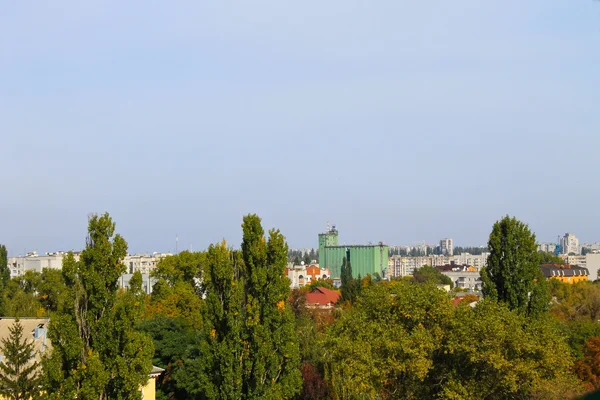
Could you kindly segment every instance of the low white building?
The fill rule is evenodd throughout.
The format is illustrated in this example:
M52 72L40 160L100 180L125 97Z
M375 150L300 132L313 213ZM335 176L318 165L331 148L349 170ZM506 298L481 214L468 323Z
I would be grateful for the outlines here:
M458 271L446 271L440 272L444 275L448 276L453 282L455 287L459 287L467 289L476 290L481 290L482 286L482 282L481 277L479 271L467 271L462 270Z
M290 288L294 289L309 285L315 281L330 279L331 274L328 268L320 268L318 264L314 264L307 266L303 263L295 266L291 265L286 269L286 275L290 281Z
M11 277L22 276L25 272L29 270L41 273L43 269L62 269L62 263L68 252L60 251L52 253L47 253L44 255L38 255L37 252L31 252L24 256L12 257L8 257L8 265ZM146 274L150 273L156 266L160 260L173 254L167 253L154 253L152 254L140 254L128 255L124 258L123 263L126 267L126 273L131 274L137 271ZM74 254L76 260L79 260L79 251Z
M451 264L473 266L478 270L487 265L487 259L490 253L483 253L480 255L473 255L469 253L462 253L458 255L449 256L439 255L423 256L417 257L401 256L395 255L389 258L388 263L388 277L397 277L412 276L415 269L428 265L435 267L439 267Z
M10 271L11 278L23 275L27 271L29 270L41 273L43 269L62 269L62 263L68 252L59 251L52 253L47 253L44 255L38 255L37 252L31 252L24 256L14 257L8 257L8 267ZM79 260L79 253L75 253L75 259Z

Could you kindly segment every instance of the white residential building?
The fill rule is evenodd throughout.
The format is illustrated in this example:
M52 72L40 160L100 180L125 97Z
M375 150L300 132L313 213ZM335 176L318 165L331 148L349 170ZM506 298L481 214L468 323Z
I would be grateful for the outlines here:
M289 265L286 269L286 275L290 281L290 288L294 289L309 285L318 280L331 279L331 274L328 268L320 268L318 264L306 265L303 263L300 265Z
M124 258L123 262L127 268L127 273L132 274L138 271L144 274L150 273L157 265L160 260L168 256L173 255L170 253L155 253L151 254L139 254L129 255Z
M577 255L580 254L579 241L575 235L571 233L567 233L560 239L561 249L561 254L568 254L573 253Z
M556 249L556 243L550 243L546 242L548 243L542 243L538 244L538 251L542 251L547 253L551 253L554 254Z
M388 259L388 277L394 277L413 276L414 270L423 266L428 265L436 267L440 267L450 264L473 266L478 270L487 265L487 259L490 253L483 253L480 255L473 255L469 253L462 253L459 255L448 256L442 255L437 255L414 257L394 255Z
M440 240L440 246L441 254L451 256L453 255L454 246L453 245L453 240L450 238L445 238Z
M15 277L23 275L28 270L39 272L41 273L43 269L62 269L63 260L69 252L58 251L53 253L47 253L44 255L39 255L35 252L29 252L26 256L12 257L8 257L8 265L11 277ZM128 255L124 258L123 262L127 269L126 273L131 274L139 270L142 274L148 274L155 268L159 260L170 255L169 253L153 253L152 255L148 254L144 254ZM76 260L79 260L79 252L73 254Z
M62 269L63 260L68 253L60 251L52 253L47 253L44 255L38 255L36 251L28 253L26 256L12 257L8 257L8 266L10 270L10 274L11 278L23 275L28 270L36 271L41 273L43 269ZM75 259L79 260L79 253L75 253Z

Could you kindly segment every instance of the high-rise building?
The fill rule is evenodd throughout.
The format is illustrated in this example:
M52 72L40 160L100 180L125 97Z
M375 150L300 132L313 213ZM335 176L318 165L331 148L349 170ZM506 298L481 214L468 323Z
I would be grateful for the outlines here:
M440 240L440 246L441 254L446 255L452 256L454 247L453 246L453 240L450 238L445 238Z
M567 233L560 239L561 251L562 254L568 254L573 253L577 255L580 253L579 245L579 241L577 237L571 233Z

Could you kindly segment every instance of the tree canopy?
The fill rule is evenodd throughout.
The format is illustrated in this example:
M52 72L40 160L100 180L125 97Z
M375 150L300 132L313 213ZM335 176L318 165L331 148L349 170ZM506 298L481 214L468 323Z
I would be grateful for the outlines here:
M32 355L36 355L35 347L33 342L25 338L23 334L23 327L19 319L17 318L9 328L9 337L6 339L2 339L0 346L0 354L4 355L0 363L0 395L12 400L26 400L38 398L40 394L39 362L34 358L32 361Z
M119 234L115 235L115 225L108 214L90 217L86 245L77 261L72 252L64 259L62 271L67 290L64 311L53 315L48 334L53 346L50 355L43 360L45 390L50 399L78 398L121 399L140 399L139 387L147 382L152 367L153 345L149 337L133 329L143 310L143 293L141 289L141 274L137 273L131 278L129 291L119 292L117 279L127 270L122 262L127 252L127 243Z
M548 285L540 270L540 260L537 248L535 235L530 231L527 225L513 217L513 219L507 216L495 223L489 238L488 247L490 251L486 267L481 272L484 296L504 302L512 309L530 315L539 315L548 310L549 299Z

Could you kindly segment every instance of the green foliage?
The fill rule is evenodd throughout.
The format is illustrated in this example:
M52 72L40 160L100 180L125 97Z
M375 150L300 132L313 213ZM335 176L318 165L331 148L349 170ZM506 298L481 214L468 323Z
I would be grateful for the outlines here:
M186 282L196 289L198 286L197 282L201 281L202 277L203 266L206 261L206 252L195 252L183 251L176 255L166 257L160 260L151 275L158 280L163 279L173 286L179 282Z
M454 288L454 283L451 278L441 273L436 267L430 266L425 265L420 268L415 269L413 276L415 282L420 283L429 283L445 285L449 285L451 289Z
M489 249L486 247L465 247L455 246L454 249L453 253L456 254L468 253L474 255L480 255L486 252L489 252Z
M0 245L0 315L8 315L6 311L6 301L7 303L5 292L6 294L7 285L9 281L10 277L10 270L8 266L8 262L7 251L5 245Z
M312 258L311 258L309 253L305 253L304 257L303 258L304 263L308 266L309 265L312 263Z
M549 253L542 251L538 251L540 264L557 264L561 265L565 263L563 259L556 255L551 253Z
M10 270L8 266L8 254L5 245L0 245L0 284L6 284L6 283L10 278Z
M489 239L488 246L490 250L487 265L481 272L484 296L506 302L509 308L528 315L536 316L541 315L547 311L550 298L546 281L541 272L535 236L529 229L527 225L514 218L506 217L495 223Z
M361 288L360 284L362 279L360 277L357 279L353 278L352 269L351 263L344 257L342 262L340 274L341 284L341 301L346 301L352 303L356 298L360 292Z
M551 322L544 318L530 320L500 304L487 300L481 302L473 309L465 305L453 307L447 295L432 285L412 285L404 280L376 284L365 288L350 310L345 311L328 332L325 344L327 350L324 359L328 379L335 399L370 398L392 399L401 398L496 399L505 398L567 398L581 390L578 381L569 371L573 362L564 339Z
M324 287L332 290L336 290L336 289L333 284L333 280L331 279L318 279L316 280L311 282L311 284L307 286L308 289L312 291L318 287Z
M153 339L155 351L153 360L153 364L166 370L158 381L157 379L157 398L169 399L167 398L182 399L187 397L187 392L179 387L178 383L173 374L183 362L183 359L188 347L194 345L196 336L194 328L184 319L179 317L170 317L162 315L157 315L152 318L142 321L138 326L138 330L147 334Z
M293 313L286 301L290 295L289 281L284 275L287 262L288 247L279 231L271 230L267 241L259 219L256 215L247 215L243 222L243 240L241 253L229 250L224 243L209 247L207 254L207 268L203 282L206 306L202 328L198 334L198 343L189 350L183 366L174 375L180 386L186 390L189 398L224 399L272 399L289 398L300 391L301 383L298 342L296 336Z
M151 339L134 329L136 321L143 313L144 295L141 286L141 276L138 272L132 277L129 290L123 292L118 289L118 279L126 269L122 263L127 251L127 242L119 235L114 235L115 226L108 214L90 218L86 246L77 262L72 252L64 259L62 272L66 287L64 310L55 314L51 321L48 335L53 345L50 355L43 359L45 390L49 399L82 398L140 399L139 387L147 382L149 373L152 367L151 361L154 350Z
M14 322L9 328L10 337L1 340L0 351L4 358L0 364L0 395L7 399L18 400L27 400L39 397L40 390L39 385L40 381L39 376L39 362L32 359L32 355L36 353L33 341L26 339L23 335L23 327L18 318Z

